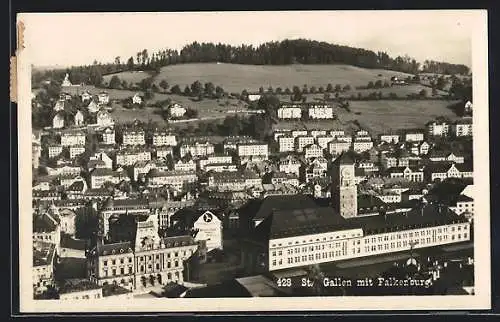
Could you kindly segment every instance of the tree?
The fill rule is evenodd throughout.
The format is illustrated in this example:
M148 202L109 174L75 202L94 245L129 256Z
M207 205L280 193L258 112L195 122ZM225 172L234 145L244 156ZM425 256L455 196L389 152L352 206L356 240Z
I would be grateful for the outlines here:
M165 93L169 87L169 86L168 82L164 79L162 79L159 84L159 85L163 90Z
M117 75L113 75L109 83L109 88L115 89L119 89L121 85L121 82L118 76Z
M346 91L350 91L351 90L351 86L348 84L344 86L343 89L344 93Z
M330 83L327 85L326 92L333 92L333 87L331 83Z
M286 95L290 95L291 94L291 90L287 87L284 92Z
M427 90L423 89L419 92L419 96L422 98L428 97L427 96Z
M374 88L378 89L382 88L383 84L381 80L377 80L374 84Z
M190 87L186 85L186 86L183 92L185 96L191 96L192 93Z
M198 111L196 109L188 108L187 107L185 115L188 119L197 118L198 116Z
M180 95L182 92L179 85L177 84L175 85L171 88L171 91L173 94Z
M280 95L284 92L283 91L281 87L277 87L275 93L276 91L276 94Z
M311 86L310 89L310 93L314 94L317 93L317 88L315 86Z
M318 92L320 93L324 93L324 91L325 91L323 86L321 86L318 88Z
M220 86L216 86L215 90L216 94L216 98L222 98L224 95L224 89Z
M203 86L200 81L197 80L191 84L191 92L193 96L197 96L201 94L203 91Z
M264 88L261 86L259 89L259 93L262 94L264 93Z
M214 96L215 88L214 84L210 82L206 82L205 85L204 91L207 96L212 97Z
M307 84L304 84L302 89L302 93L305 94L307 94L309 92Z
M338 84L336 85L335 86L335 92L341 92L342 87L340 86L342 85Z
M114 62L116 63L114 64L118 66L116 67L120 67L121 64L120 59L122 57L118 56L116 56Z
M134 69L134 61L132 55L127 61L126 66L127 64L127 70L131 71L132 70Z
M374 82L372 81L370 81L367 86L368 89L371 89L375 87L374 84Z

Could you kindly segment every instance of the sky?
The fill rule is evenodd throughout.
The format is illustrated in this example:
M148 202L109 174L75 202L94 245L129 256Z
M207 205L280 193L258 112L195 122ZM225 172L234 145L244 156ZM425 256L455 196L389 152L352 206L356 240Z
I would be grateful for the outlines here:
M392 57L407 54L420 62L429 59L471 66L471 39L475 16L473 11L448 11L318 11L256 12L162 13L98 13L26 14L20 18L25 22L25 43L29 51L31 63L36 66L61 66L90 64L95 60L105 63L113 61L117 55L124 61L143 49L147 49L150 53L159 49L169 48L180 50L183 45L193 42L218 42L235 45L246 44L257 45L267 41L302 38L386 52Z

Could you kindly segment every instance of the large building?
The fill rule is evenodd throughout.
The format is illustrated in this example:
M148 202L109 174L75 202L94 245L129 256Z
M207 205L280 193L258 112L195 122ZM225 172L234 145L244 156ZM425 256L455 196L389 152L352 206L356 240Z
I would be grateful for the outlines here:
M331 178L332 182L332 206L321 205L313 200L308 200L301 196L277 196L278 200L272 204L266 206L267 211L260 205L245 207L251 215L245 219L255 225L244 225L241 233L246 235L242 248L243 264L248 273L259 273L306 266L317 264L410 250L414 248L421 248L470 241L470 222L465 216L456 213L443 204L427 204L418 201L411 205L398 205L390 207L375 196L358 196L357 188L354 182L354 163L344 154L335 160L332 166Z
M89 279L99 285L118 285L130 290L142 289L161 284L165 285L171 282L184 283L184 271L190 259L198 255L199 244L189 235L160 238L158 231L158 218L154 215L150 215L146 220L137 222L128 240L121 242L114 241L107 244L100 242L87 253L87 270Z

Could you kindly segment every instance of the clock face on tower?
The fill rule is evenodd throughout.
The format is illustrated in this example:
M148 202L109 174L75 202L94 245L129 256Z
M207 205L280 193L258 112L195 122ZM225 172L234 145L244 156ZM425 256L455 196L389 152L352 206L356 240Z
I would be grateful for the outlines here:
M341 170L341 174L342 178L346 179L350 179L351 175L351 173L349 169L347 168L345 168Z

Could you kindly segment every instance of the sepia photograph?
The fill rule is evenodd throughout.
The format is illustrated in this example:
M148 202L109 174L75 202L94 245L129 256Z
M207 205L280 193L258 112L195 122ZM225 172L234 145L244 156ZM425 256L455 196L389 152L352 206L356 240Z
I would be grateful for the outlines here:
M19 285L21 312L157 312L397 310L490 309L490 244L487 14L485 10L376 10L372 11L309 11L112 13L23 13L18 15L17 85L19 154L19 256Z

